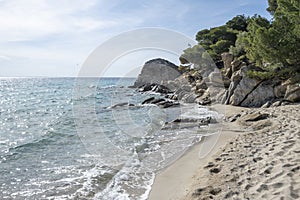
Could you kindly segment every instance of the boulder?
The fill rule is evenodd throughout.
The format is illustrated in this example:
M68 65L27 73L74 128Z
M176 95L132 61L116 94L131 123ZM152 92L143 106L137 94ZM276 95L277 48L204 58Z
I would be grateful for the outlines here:
M203 89L207 90L206 89L208 88L205 81L203 79L201 82L197 82L196 85L196 90Z
M243 77L239 74L242 72L238 71L240 72L236 72L232 75L231 80L229 87L224 96L222 100L222 103L227 104L231 103L230 102L231 96L233 95L234 91L238 85L242 78Z
M285 95L287 89L287 85L281 84L277 85L274 87L274 94L276 98L283 98Z
M202 80L202 77L200 73L198 72L200 71L196 71L192 73L192 77L193 76L195 80Z
M195 92L198 96L202 96L206 91L205 89L198 89L200 90L196 90Z
M297 102L300 101L300 84L291 84L287 86L287 88L284 98L285 100L293 102Z
M222 99L226 91L226 89L222 87L214 87L213 86L209 87L206 91L208 94L209 92L209 95L211 102L218 103L222 103Z
M253 122L263 120L268 118L269 116L269 114L265 113L255 112L253 113L247 114L241 118L241 121L249 122Z
M152 102L152 101L156 99L153 97L151 97L147 99L142 102L142 104L148 104Z
M269 101L266 102L266 103L261 106L261 108L268 108L273 104Z
M198 96L195 94L187 94L183 96L181 100L185 103L194 103L196 99Z
M227 69L231 69L231 62L233 61L234 57L232 54L228 53L222 53L221 56L222 60L224 64L224 68L226 72Z
M239 70L241 67L242 62L240 60L236 59L232 61L231 64L232 73L233 73Z
M231 83L231 79L227 78L229 77L224 76L223 78L224 86L225 88L229 88L229 87Z
M231 78L231 77L233 73L231 68L227 68L229 69L224 70L224 76L230 78Z
M153 84L151 83L161 84L162 81L167 81L171 80L171 81L175 79L181 75L181 73L176 65L166 60L159 58L158 58L146 62L143 67L142 70L134 84L133 87L140 87L146 84Z
M179 86L179 84L174 81L163 81L162 84L163 85L173 91L175 91Z
M274 90L274 81L262 81L250 78L246 75L248 70L256 70L258 71L262 69L252 66L246 66L242 63L240 63L241 69L235 72L234 73L231 78L231 82L228 89L225 94L223 98L222 103L229 104L237 106L252 107L260 107L268 101L273 101L276 97Z
M106 108L111 109L117 108L129 106L133 106L135 105L127 102L123 102L125 103L120 103L113 105L109 107Z
M171 93L172 91L168 88L165 86L157 84L158 85L155 85L152 89L152 91L163 94Z
M265 81L266 82L261 82L252 92L248 94L240 105L246 107L261 107L266 101L270 101L274 99L275 99L275 97L272 82L268 81L267 82Z
M222 76L222 74L220 72L216 71L213 72L209 74L211 75L208 76L208 81L210 82L206 84L209 84L216 86L223 87L224 87L224 82Z
M178 102L166 101L165 102L161 102L159 105L159 107L163 108L176 107L180 105Z
M167 87L159 84L153 83L151 84L146 84L140 87L138 91L140 92L144 92L151 91L163 94L167 94L173 92Z
M278 100L280 101L276 101L269 107L277 107L281 105L282 103L282 101Z
M237 80L241 79L237 84L235 89L234 90L235 85L232 85L232 87L233 93L231 90L232 95L229 98L229 103L236 106L241 104L247 95L252 92L255 87L259 84L259 81L254 79L252 79L246 76L246 71L250 68L246 67L242 67L238 73L236 73L236 77L233 77ZM236 82L232 83L235 84L236 84Z
M208 97L204 97L206 98L202 98L196 99L196 102L200 105L204 105L202 106L208 105L212 103L211 99Z
M156 104L167 101L164 99L159 98L161 99L156 99L151 102L151 104Z
M188 92L190 92L192 87L189 85L183 85L179 88L182 90Z

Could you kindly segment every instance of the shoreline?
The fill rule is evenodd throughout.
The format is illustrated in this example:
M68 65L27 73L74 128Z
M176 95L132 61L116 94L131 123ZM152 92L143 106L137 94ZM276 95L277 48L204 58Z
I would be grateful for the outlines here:
M221 134L210 135L202 137L200 142L196 144L185 152L181 157L169 166L161 170L157 173L149 195L148 200L164 199L165 200L177 200L188 194L189 190L192 186L191 179L195 178L195 172L202 166L206 164L212 157L214 155L218 153L218 151L226 145L228 141L235 137L239 128L238 124L234 124L231 128L237 129L234 132L229 130L228 123L223 121L214 126L210 126L207 131L211 133L222 130ZM208 109L216 111L224 117L228 116L247 109L247 108L229 106L230 105L222 105L218 104L211 107L207 107ZM201 149L214 143L214 145L207 155L200 157Z
M233 198L244 199L269 199L278 198L297 199L300 195L300 182L297 178L300 174L300 141L299 137L300 129L299 125L300 113L300 104L268 108L249 108L219 105L213 108L217 110L225 108L226 112L224 117L233 116L242 112L242 116L236 122L223 122L223 131L217 143L213 149L205 158L200 160L197 156L203 141L193 147L170 166L157 174L148 199L181 200L206 199L229 199ZM268 118L251 121L247 121L247 117L255 116L258 113L268 113Z

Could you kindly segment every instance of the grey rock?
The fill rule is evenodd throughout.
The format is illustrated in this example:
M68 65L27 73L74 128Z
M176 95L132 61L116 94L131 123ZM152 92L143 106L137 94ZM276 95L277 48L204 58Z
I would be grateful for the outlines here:
M154 59L146 62L143 67L142 70L134 84L133 87L140 87L144 85L145 84L154 83L161 84L162 81L166 81L173 80L180 76L182 74L181 73L176 65L166 60L159 58L158 59Z
M231 77L233 73L231 68L226 68L228 69L224 69L225 74L224 72L224 74L226 77L231 78Z
M209 87L206 91L208 93L209 93L210 100L215 103L222 103L223 96L225 95L226 89L223 87L214 87L213 86Z
M269 117L269 114L265 113L256 112L254 113L248 114L242 117L241 120L247 122L254 122L266 119Z
M241 104L241 106L250 107L259 107L263 105L266 101L273 100L275 97L272 83L270 82L261 82L258 87L253 90L252 92L247 95L245 99Z
M161 85L158 84L156 85L152 88L152 91L163 94L171 93L172 92L168 87Z
M113 105L109 107L108 108L112 109L117 108L129 106L133 106L135 105L127 102L123 102L125 103L120 103Z
M187 94L183 96L181 100L185 103L194 103L197 97L197 95L193 94Z
M208 78L210 85L222 87L224 87L224 82L222 76L223 75L219 72L213 71L215 72L210 73L209 77Z
M156 99L151 102L153 104L158 104L158 103L166 101L165 99Z
M285 95L287 89L287 85L279 84L278 86L277 84L274 88L274 94L276 98L283 98Z
M231 103L230 102L231 96L233 95L234 91L238 85L242 78L242 75L241 77L240 72L236 72L232 75L231 80L231 82L228 89L223 98L222 103L227 104Z
M203 80L200 82L196 83L196 90L203 89L207 90L206 89L208 88L205 81Z
M179 106L180 104L178 102L166 101L164 102L162 102L159 106L162 108L166 108Z
M291 84L287 86L287 89L285 94L284 99L292 102L296 102L300 101L300 84Z
M242 77L242 78L238 83L231 96L229 100L229 103L232 105L236 105L234 106L240 105L246 96L247 95L259 84L259 81L258 81L254 79L250 79L250 78L246 76L246 72L248 69L248 67L243 67L245 68L241 68L240 73L239 71L238 76ZM237 77L236 77L237 79L239 78Z
M230 69L231 69L231 62L233 61L234 57L232 54L228 53L222 53L221 56L222 60L224 64L224 68L225 70Z
M211 99L208 97L204 97L206 98L197 99L197 101L199 105L204 105L202 106L207 105L208 105L212 103Z
M179 84L177 82L173 81L163 81L162 84L163 85L170 89L170 90L175 91L179 86Z
M168 88L165 86L159 84L153 83L151 84L145 84L139 88L139 92L144 92L151 91L163 94L171 93L172 91Z
M192 87L189 85L183 85L179 88L182 90L188 92L190 92Z
M233 73L239 70L241 66L242 62L240 60L236 59L235 60L231 62L231 66L232 70Z
M232 116L231 116L225 119L226 121L230 122L234 122L239 118L241 117L241 114L237 114Z
M271 105L270 107L277 107L281 105L282 101L277 101L272 104Z
M261 108L268 108L273 104L269 101L266 102L266 103L261 106Z
M153 97L151 97L147 99L142 102L142 104L148 104L152 102L155 98Z

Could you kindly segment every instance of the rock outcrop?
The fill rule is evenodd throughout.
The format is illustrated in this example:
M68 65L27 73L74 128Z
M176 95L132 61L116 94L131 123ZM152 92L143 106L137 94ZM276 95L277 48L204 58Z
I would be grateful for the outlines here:
M169 62L162 59L157 59L146 62L146 63L134 86L139 88L140 92L152 91L164 94L166 98L172 101L181 101L185 103L197 103L201 105L209 105L213 103L220 103L246 107L273 107L287 104L291 102L296 102L300 101L300 83L295 83L290 80L283 82L279 80L259 80L249 77L247 73L250 70L263 70L253 65L249 65L236 59L230 53L224 53L222 56L224 69L220 70L216 67L211 69L205 73L199 69L187 71L182 74L178 71L177 66ZM172 104L166 100L166 105ZM159 102L151 102L157 105Z
M142 70L134 84L133 87L140 87L146 84L151 84L153 83L160 84L164 81L170 81L174 80L181 75L181 73L176 65L166 60L159 58L158 58L146 62L143 67Z
M273 86L271 82L267 82L261 81L254 79L249 78L246 73L246 72L254 67L248 66L243 66L242 68L234 73L231 78L232 82L231 82L228 90L223 100L223 103L237 106L252 107L259 107L266 103L267 101L276 98L273 90Z
M284 99L289 101L294 102L300 101L300 84L291 84L287 86L286 92L284 98Z

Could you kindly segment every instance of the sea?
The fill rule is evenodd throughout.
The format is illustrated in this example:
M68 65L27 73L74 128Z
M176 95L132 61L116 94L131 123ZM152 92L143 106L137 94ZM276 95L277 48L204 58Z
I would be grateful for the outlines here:
M134 84L135 78L0 78L0 199L18 199L23 200L50 199L142 200L147 199L157 173L170 165L179 158L191 147L200 141L204 133L199 126L168 126L174 119L183 118L204 118L208 116L218 117L218 113L193 104L181 104L180 106L162 109L154 105L141 105L144 100L151 97L161 98L161 95L153 92L141 93L135 89L128 87Z

